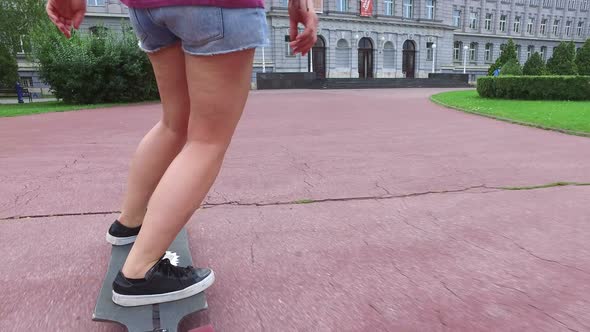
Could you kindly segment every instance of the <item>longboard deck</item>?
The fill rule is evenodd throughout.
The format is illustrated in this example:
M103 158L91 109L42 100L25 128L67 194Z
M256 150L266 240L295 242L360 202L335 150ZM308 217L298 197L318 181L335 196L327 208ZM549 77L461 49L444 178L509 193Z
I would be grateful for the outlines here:
M185 316L208 308L204 292L182 300L152 305L133 307L122 307L112 302L112 283L118 272L122 267L132 245L113 246L108 269L99 294L93 316L93 321L105 321L118 323L126 327L129 332L176 332L180 322ZM184 227L171 245L167 252L167 256L173 264L180 266L194 265L188 246L188 236Z

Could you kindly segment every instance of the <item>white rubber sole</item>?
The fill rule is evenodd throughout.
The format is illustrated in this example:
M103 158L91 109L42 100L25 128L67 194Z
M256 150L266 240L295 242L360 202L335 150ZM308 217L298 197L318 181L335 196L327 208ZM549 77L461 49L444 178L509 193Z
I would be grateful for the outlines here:
M106 241L112 244L112 245L119 246L130 244L136 241L137 236L123 237L115 237L111 235L107 232L106 235Z
M115 304L126 307L146 305L168 302L179 300L195 295L202 292L211 286L215 280L214 272L213 271L204 279L200 282L178 291L163 294L145 295L125 295L119 294L113 291L112 299Z

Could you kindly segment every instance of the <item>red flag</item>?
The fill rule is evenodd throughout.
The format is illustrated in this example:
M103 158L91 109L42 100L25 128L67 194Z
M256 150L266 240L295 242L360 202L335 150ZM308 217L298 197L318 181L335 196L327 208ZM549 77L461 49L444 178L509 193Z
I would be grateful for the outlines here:
M369 17L367 16L372 16L373 10L373 1L371 0L361 0L360 16L364 16Z

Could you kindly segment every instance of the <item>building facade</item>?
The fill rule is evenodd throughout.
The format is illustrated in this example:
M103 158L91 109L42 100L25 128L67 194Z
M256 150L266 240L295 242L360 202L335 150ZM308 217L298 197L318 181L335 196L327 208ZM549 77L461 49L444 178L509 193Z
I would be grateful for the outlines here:
M579 48L590 35L590 0L344 0L314 0L320 20L317 43L308 56L294 55L288 45L289 23L287 8L288 0L266 0L269 46L256 51L254 72L289 72L314 71L318 77L337 78L384 78L427 77L429 72L460 73L465 69L473 78L486 74L489 67L499 55L503 44L511 37L516 44L521 65L536 51L545 59L550 58L559 42L566 40L574 41ZM128 19L128 8L117 0L87 0L87 15L81 30L90 32L101 27L119 31ZM40 83L31 65L21 61L21 77L25 77L33 85Z

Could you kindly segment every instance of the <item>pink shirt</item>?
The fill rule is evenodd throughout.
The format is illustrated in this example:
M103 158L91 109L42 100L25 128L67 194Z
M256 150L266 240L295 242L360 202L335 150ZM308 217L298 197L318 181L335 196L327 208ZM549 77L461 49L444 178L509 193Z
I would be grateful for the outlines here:
M126 6L134 8L150 8L170 6L184 6L188 5L201 6L212 6L228 8L264 8L264 0L121 0Z

